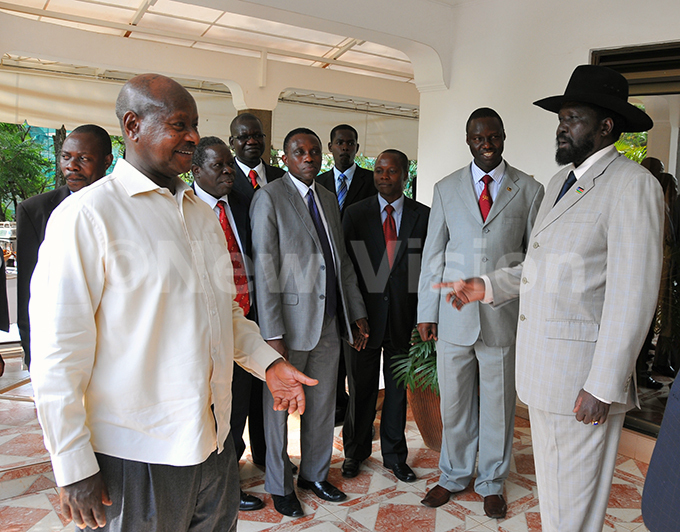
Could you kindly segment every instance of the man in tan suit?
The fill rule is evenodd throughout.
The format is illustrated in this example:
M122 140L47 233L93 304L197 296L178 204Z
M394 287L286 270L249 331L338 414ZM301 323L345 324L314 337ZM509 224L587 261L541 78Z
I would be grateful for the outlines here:
M653 121L642 111L627 103L629 85L623 76L605 67L586 65L575 69L564 95L539 100L534 104L558 114L556 161L565 167L552 178L531 235L529 248L523 266L495 271L487 277L438 285L454 289L446 296L458 309L470 301L483 299L497 307L519 295L520 303L516 350L516 378L519 397L529 408L543 531L578 532L602 530L625 412L637 404L634 365L656 305L662 261L663 201L660 185L647 170L617 153L614 144L622 131L635 132L650 130Z

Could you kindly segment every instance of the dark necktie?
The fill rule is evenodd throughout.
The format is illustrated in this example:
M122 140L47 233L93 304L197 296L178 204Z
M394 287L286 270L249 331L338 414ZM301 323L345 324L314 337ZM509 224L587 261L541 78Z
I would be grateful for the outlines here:
M394 208L392 205L387 205L384 209L387 215L383 224L383 230L390 270L393 266L396 252L397 236L396 224L393 216Z
M260 187L257 181L258 174L257 173L254 169L251 169L248 176L250 179L252 185L255 190L259 189Z
M318 235L323 253L326 268L325 311L329 318L335 317L337 307L336 276L332 253L326 230L325 230L311 187L307 194L307 199L308 207Z
M563 186L555 202L556 205L560 200L573 185L577 180L575 175L573 171L571 171L568 176L568 177Z
M233 268L234 280L235 287L237 292L235 297L236 301L242 309L246 316L250 309L250 305L247 278L240 249L234 232L230 224L226 213L224 201L219 200L217 204L219 211L219 220L226 238Z
M492 179L489 175L484 175L482 179L484 186L483 190L479 198L479 206L482 217L485 222L493 203L489 190L488 186Z
M337 193L337 197L340 211L342 212L348 190L347 187L347 180L345 175L342 172L339 177L340 181L340 186Z

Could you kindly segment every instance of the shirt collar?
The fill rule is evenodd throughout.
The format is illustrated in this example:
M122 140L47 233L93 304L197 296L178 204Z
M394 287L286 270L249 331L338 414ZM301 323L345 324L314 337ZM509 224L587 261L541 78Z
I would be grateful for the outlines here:
M351 181L355 172L357 167L356 163L352 163L354 164L344 172L339 171L334 165L333 170L336 182L340 181L339 180L339 175L344 174L347 180L347 181Z
M255 170L260 177L265 177L266 171L264 165L264 163L261 158L259 164L251 170ZM246 164L242 162L236 157L235 160L238 165L246 176L248 176L251 169Z
M581 178L597 161L603 157L611 152L616 151L614 144L611 144L600 150L596 152L586 159L582 164L575 168L572 162L565 168L569 168L574 174L577 180Z
M293 183L296 187L301 195L302 195L303 199L306 199L309 190L315 191L315 184L316 180L312 181L312 185L308 187L304 182L289 173L290 176Z
M130 196L155 191L160 192L162 188L147 177L136 168L124 159L119 159L116 164L114 170L120 183ZM175 178L176 188L176 196L181 192L187 189L191 190L189 186L178 177Z
M506 165L504 158L500 164L488 173L479 168L473 160L471 166L471 171L474 183L478 183L482 179L484 175L489 175L495 182L500 183L505 173Z
M195 180L194 182L194 187L196 196L210 206L214 210L216 206L219 201L224 201L228 206L228 194L220 198L219 199L208 193L201 188Z
M403 194L396 200L390 204L379 194L377 194L380 207L380 212L384 211L384 210L387 205L391 205L394 209L394 212L398 214L403 210L404 202L405 202Z

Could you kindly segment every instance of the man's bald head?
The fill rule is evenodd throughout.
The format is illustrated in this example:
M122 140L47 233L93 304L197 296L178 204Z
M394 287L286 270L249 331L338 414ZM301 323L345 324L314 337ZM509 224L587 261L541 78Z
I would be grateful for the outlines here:
M194 101L192 96L187 90L174 80L162 75L149 73L139 75L129 80L123 87L118 96L116 104L116 115L122 127L123 116L130 110L142 118L152 113L164 110L169 105L187 100Z
M178 175L189 170L194 149L200 138L198 134L198 114L196 104L190 93L176 81L158 74L142 74L131 79L122 88L116 103L116 113L120 123L126 147L126 160L155 183L174 192L174 182Z

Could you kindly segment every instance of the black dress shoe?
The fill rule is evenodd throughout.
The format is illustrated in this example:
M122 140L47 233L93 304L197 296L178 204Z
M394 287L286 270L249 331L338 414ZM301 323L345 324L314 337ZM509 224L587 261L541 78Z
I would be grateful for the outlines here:
M284 496L272 495L275 508L280 514L291 517L302 517L304 514L300 503L294 491L291 493Z
M409 466L405 463L397 463L390 468L394 474L400 481L407 482L414 482L417 478L415 474Z
M312 490L317 497L332 502L339 502L346 499L347 495L334 486L329 481L311 482L299 476L297 484L299 488Z
M348 478L353 478L357 476L360 469L361 461L351 458L346 458L343 463L341 469L343 477Z
M652 370L660 375L671 378L675 378L677 373L675 369L670 366L664 366L652 365Z
M239 511L251 511L260 509L265 506L264 502L260 499L250 494L241 491L240 496Z
M664 387L662 383L657 381L648 374L646 375L638 376L638 385L649 389L658 390Z

